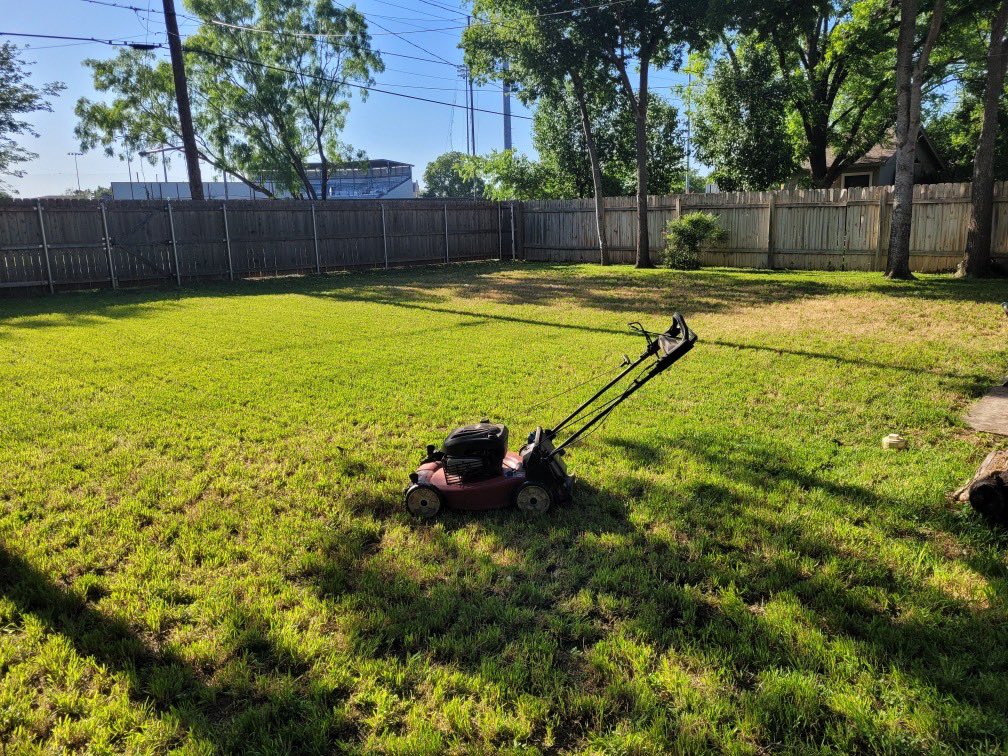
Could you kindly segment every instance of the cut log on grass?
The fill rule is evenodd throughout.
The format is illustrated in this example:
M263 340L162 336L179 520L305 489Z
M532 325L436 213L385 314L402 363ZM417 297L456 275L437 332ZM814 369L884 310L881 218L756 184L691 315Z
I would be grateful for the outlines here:
M958 491L954 497L959 501L968 501L975 510L989 520L1001 524L1008 525L1008 450L997 450L990 453L969 483Z

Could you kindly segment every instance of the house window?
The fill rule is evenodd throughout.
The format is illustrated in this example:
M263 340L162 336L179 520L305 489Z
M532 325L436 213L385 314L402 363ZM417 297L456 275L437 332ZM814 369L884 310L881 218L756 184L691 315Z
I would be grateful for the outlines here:
M854 174L845 174L843 177L843 188L866 187L871 186L871 173L856 173Z

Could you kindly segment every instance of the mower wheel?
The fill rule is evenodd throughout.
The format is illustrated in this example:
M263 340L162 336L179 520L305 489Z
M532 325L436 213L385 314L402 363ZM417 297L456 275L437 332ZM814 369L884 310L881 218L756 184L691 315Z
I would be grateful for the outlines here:
M552 498L548 490L542 486L531 482L525 482L517 491L515 495L515 505L524 512L531 514L540 514L544 513L549 509L552 502Z
M432 486L424 484L413 484L407 490L405 496L405 503L409 512L415 516L426 519L434 517L440 511L442 504L442 498L438 490Z

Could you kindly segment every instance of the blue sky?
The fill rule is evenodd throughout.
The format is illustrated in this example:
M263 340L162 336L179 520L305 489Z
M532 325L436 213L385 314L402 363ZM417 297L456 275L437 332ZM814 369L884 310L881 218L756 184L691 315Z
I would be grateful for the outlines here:
M24 166L25 177L6 179L23 197L60 193L77 185L73 158L67 154L80 148L73 135L76 119L72 110L79 96L96 98L89 71L81 62L89 57L105 58L114 55L116 50L103 44L33 40L25 51L36 84L59 79L68 87L53 105L53 112L37 114L31 119L41 137L24 143L40 157ZM414 175L418 180L429 160L450 149L466 150L465 111L373 92L364 103L355 98L342 139L374 158L390 158L415 164ZM37 33L165 42L163 16L98 5L81 0L0 0L0 31ZM360 0L355 5L369 18L374 47L388 52L427 57L407 42L377 27L407 33L404 37L448 60L461 63L458 29L415 33L419 30L461 25L464 11L454 12L415 0ZM449 65L385 56L386 71L376 76L378 87L444 101L463 104L463 82ZM82 187L108 185L111 180L128 180L127 164L96 151L78 157ZM482 153L503 147L502 116L476 113L476 149ZM476 106L500 112L502 99L499 83L476 88ZM514 148L531 154L530 121L515 117L512 124ZM651 78L657 94L670 95L669 86L681 83L684 77L670 72L655 72ZM133 161L134 172L141 171L141 179L160 180L162 169ZM185 181L184 162L177 158L168 167L169 180ZM114 0L124 5L160 10L162 0ZM182 36L195 30L196 23L179 18ZM512 98L512 113L529 116L529 111ZM457 0L438 0L438 5L456 8ZM204 180L210 179L210 168L204 165ZM183 0L176 0L178 10L184 13Z

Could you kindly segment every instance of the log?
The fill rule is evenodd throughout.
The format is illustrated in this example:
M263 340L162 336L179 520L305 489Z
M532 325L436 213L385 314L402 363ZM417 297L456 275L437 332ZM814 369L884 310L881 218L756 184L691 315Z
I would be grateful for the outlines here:
M970 482L954 494L957 501L968 501L975 510L989 521L1008 526L1008 450L995 450L988 455Z

